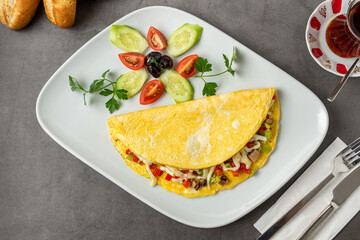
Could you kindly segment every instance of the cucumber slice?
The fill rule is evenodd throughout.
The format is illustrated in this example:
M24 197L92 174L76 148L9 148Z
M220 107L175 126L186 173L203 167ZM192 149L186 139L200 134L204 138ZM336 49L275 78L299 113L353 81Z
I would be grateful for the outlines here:
M128 91L127 94L128 98L132 97L139 92L144 84L148 77L148 75L145 69L143 67L142 69L134 71L129 72L122 75L117 79L116 85L116 89L124 89Z
M202 34L203 28L200 26L196 24L192 24L186 23L175 31L171 35L168 41L168 45L166 49L170 55L171 56L175 57L180 55L184 53L197 43L200 39Z
M167 70L161 75L159 79L164 85L165 89L175 101L177 103L188 101L193 99L194 90L188 80L180 75L179 73L174 70Z
M148 47L148 43L146 39L136 30L126 25L113 25L110 29L110 41L119 48L125 51L130 52L143 53L146 49Z

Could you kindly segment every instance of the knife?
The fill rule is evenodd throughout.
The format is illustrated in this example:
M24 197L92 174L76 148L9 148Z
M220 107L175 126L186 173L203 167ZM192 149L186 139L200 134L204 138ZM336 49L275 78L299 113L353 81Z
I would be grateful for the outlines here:
M327 206L323 210L307 228L301 235L298 239L301 240L307 239L310 235L310 234L314 232L323 220L325 219L345 201L358 187L360 184L360 166L353 171L336 186L333 191L333 198L329 205Z

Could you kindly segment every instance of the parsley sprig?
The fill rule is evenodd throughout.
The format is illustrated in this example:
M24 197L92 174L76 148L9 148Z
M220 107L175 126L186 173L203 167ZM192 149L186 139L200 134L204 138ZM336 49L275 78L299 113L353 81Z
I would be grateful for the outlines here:
M117 101L115 97L116 97L120 100L124 100L128 99L127 94L127 90L123 89L116 89L116 81L113 81L106 78L106 75L109 73L110 69L109 69L102 74L100 79L97 79L92 82L89 88L89 90L87 90L73 77L69 75L69 84L73 92L77 90L79 90L83 92L84 105L87 105L86 100L86 94L91 94L92 93L99 92L99 94L106 97L111 95L111 97L105 104L106 108L108 109L110 113L112 113L116 110L118 110L120 106L118 101Z
M152 57L149 62L152 63L160 69L162 69L162 67L160 63L156 61L157 60L153 57Z
M233 51L231 59L231 61L224 53L223 56L225 63L226 70L222 72L215 74L208 75L204 75L204 73L213 71L212 70L212 64L209 63L207 59L200 57L198 57L195 64L195 69L201 74L197 76L194 77L201 78L204 82L205 84L202 92L203 96L211 96L216 94L216 88L218 87L217 83L213 82L208 82L203 78L209 77L213 77L221 75L227 72L229 72L233 77L235 73L236 72L232 69L232 65L235 59L237 53L235 47L233 47Z

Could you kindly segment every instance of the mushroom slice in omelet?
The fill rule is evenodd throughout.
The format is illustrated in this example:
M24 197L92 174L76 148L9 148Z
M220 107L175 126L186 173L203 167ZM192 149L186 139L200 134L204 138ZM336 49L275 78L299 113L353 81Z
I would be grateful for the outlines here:
M275 146L280 115L280 107L275 87L265 89L255 89L232 92L198 99L174 105L159 107L111 117L108 121L108 126L113 144L125 160L126 164L137 173L150 179L152 187L157 184L169 191L188 197L197 197L215 194L218 190L229 189L250 177L260 168L264 165Z

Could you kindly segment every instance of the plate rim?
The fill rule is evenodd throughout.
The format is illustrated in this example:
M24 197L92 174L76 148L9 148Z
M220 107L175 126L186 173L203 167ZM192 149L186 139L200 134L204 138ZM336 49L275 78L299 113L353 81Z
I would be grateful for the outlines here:
M131 12L118 19L106 27L94 36L73 53L54 73L47 81L39 93L36 103L36 116L40 125L47 134L57 143L63 148L87 165L138 199L154 209L168 217L186 225L199 228L214 228L223 226L231 223L241 218L259 206L273 195L289 181L308 161L318 149L323 141L328 131L329 123L329 117L327 109L321 100L310 89L273 63L263 57L251 49L229 35L223 31L204 20L192 14L177 8L165 6L147 6L149 7L144 7ZM88 161L55 135L49 128L43 120L40 105L42 99L51 82L55 79L55 75L63 69L65 65L77 55L89 44L97 39L102 33L106 31L115 23L128 17L143 11L151 9L161 9L177 11L183 14L187 14L196 19L205 22L210 26L220 31L232 40L248 49L253 54L262 59L284 73L291 78L294 79L294 83L303 88L306 92L310 93L318 103L325 116L325 127L317 145L310 154L308 154L302 164L297 165L292 168L284 178L283 182L270 190L262 198L240 213L229 219L220 223L204 224L187 221L163 209L152 203L138 194L130 188L127 187Z

